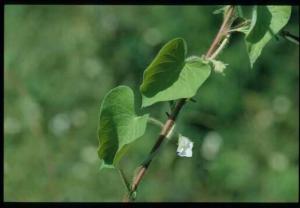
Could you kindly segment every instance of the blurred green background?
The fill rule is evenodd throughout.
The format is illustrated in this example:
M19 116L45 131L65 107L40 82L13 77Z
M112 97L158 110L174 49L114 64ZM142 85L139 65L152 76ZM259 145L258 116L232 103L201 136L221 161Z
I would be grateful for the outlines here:
M4 121L4 201L69 201L98 202L121 201L125 191L117 171L109 169L99 171L100 161L97 156L97 128L100 104L104 96L110 89L122 84L130 86L137 93L137 106L141 104L138 92L144 70L164 43L175 37L183 37L188 43L188 55L201 55L206 52L222 21L222 15L211 14L219 6L22 6L10 5L5 7ZM179 158L176 154L176 139L167 145L154 160L138 191L137 201L193 201L204 202L235 201L275 202L298 201L299 187L299 106L299 47L280 38L269 43L252 71L251 69L241 34L237 34L232 37L230 44L219 58L228 64L225 76L214 73L200 89L196 97L197 103L188 103L181 113L177 125L177 131L194 141L193 158ZM135 142L121 164L130 179L134 171L147 155L155 141L160 129L156 127L149 124L145 135ZM293 7L291 19L285 29L299 37L299 7ZM168 104L160 103L144 110L164 122Z

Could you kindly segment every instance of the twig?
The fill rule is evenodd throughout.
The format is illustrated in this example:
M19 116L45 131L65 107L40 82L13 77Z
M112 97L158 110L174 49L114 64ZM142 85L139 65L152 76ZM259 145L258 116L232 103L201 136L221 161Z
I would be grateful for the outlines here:
M168 118L162 129L158 138L149 155L151 155L156 152L161 145L164 140L169 134L172 130L174 126L176 119L187 100L187 98L183 98L178 101L168 117ZM229 29L232 23L232 18L234 14L234 6L229 6L229 7L226 13L221 26L213 42L206 55L206 58L210 58L211 54L213 54L216 49L218 45L228 33L228 29ZM153 158L154 157L149 157L151 158L144 163L143 163L138 172L135 176L132 183L131 187L131 191L128 198L123 201L128 202L133 200L130 196L132 194L136 191L146 172Z
M230 35L227 35L223 40L221 44L220 45L210 57L210 59L215 59L224 48L228 42L229 40Z
M206 58L210 57L213 52L214 52L220 41L221 41L225 34L227 34L228 30L228 24L230 21L234 13L234 6L230 6L223 20L223 22L216 36L207 53L206 54Z

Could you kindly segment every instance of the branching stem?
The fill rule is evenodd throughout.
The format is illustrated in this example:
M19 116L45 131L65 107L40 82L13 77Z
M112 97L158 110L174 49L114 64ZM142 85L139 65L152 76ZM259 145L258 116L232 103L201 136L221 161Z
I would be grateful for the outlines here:
M149 154L150 156L141 166L137 173L134 177L131 186L131 191L128 197L123 201L126 202L133 201L131 194L135 193L147 170L153 158L156 154L161 145L166 138L173 129L176 120L182 108L186 104L187 98L182 99L178 100L171 112L167 120L163 126L155 144L154 145ZM222 24L214 40L205 56L206 58L210 59L212 54L217 55L219 53L214 53L218 47L219 43L227 36L230 28L233 21L234 15L234 6L229 6L224 16Z
M224 17L223 22L216 36L206 54L206 58L209 58L211 55L216 49L216 48L222 39L223 39L224 35L227 35L229 27L231 26L233 17L234 15L234 6L230 6L226 12L226 15Z
M220 53L224 48L228 42L229 40L230 35L227 35L224 39L220 45L211 56L210 59L215 59Z

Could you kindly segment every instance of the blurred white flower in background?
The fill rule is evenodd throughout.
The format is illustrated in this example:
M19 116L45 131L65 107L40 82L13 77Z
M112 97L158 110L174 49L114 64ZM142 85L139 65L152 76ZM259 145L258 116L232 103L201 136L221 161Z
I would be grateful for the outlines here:
M201 153L204 158L208 160L213 160L216 156L219 151L222 144L223 139L222 138L217 132L209 132L204 138L203 145L202 143L201 149Z
M150 28L146 30L143 36L144 40L148 45L153 46L157 44L161 41L162 37L161 32L156 28Z
M91 146L87 146L82 149L80 155L81 153L81 159L85 162L91 164L92 164L98 161L97 147Z
M283 154L279 152L276 152L272 153L269 157L269 165L273 170L278 171L283 171L287 169L289 164L289 161L287 157Z
M83 71L88 78L91 79L96 79L99 74L103 71L103 67L101 62L98 60L91 58L89 59L88 59L84 62L83 69L84 69Z
M178 142L177 155L181 157L192 157L192 153L193 143L188 137L183 136L179 134Z
M48 127L51 132L57 136L61 136L67 132L71 126L71 120L69 116L65 113L59 113L61 114L56 114L51 120Z

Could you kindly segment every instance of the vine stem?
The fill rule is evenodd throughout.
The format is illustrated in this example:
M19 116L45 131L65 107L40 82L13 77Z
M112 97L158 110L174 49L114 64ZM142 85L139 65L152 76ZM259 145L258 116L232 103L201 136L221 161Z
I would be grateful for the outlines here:
M178 100L175 106L171 112L167 120L163 126L159 135L156 142L150 152L149 155L151 155L157 151L160 147L162 143L167 137L172 130L174 126L176 120L182 108L185 104L188 99L187 98L183 98L183 99ZM205 56L206 58L210 58L211 56L215 51L218 47L218 45L223 39L223 38L227 36L229 29L231 26L234 14L234 6L229 6L229 7L224 16L222 25L221 26L214 40ZM131 187L131 190L128 196L123 199L123 202L129 202L134 200L131 196L137 189L145 174L148 168L151 163L153 158L151 156L150 159L143 163L135 176L134 176Z
M223 37L227 35L229 27L230 27L232 22L232 18L234 15L234 6L230 6L227 11L224 17L223 22L216 36L206 54L206 58L209 58L211 55L215 50L218 46L218 44L222 41Z
M215 51L209 58L211 59L215 59L224 48L228 42L229 40L230 35L227 35L224 39L220 45Z

